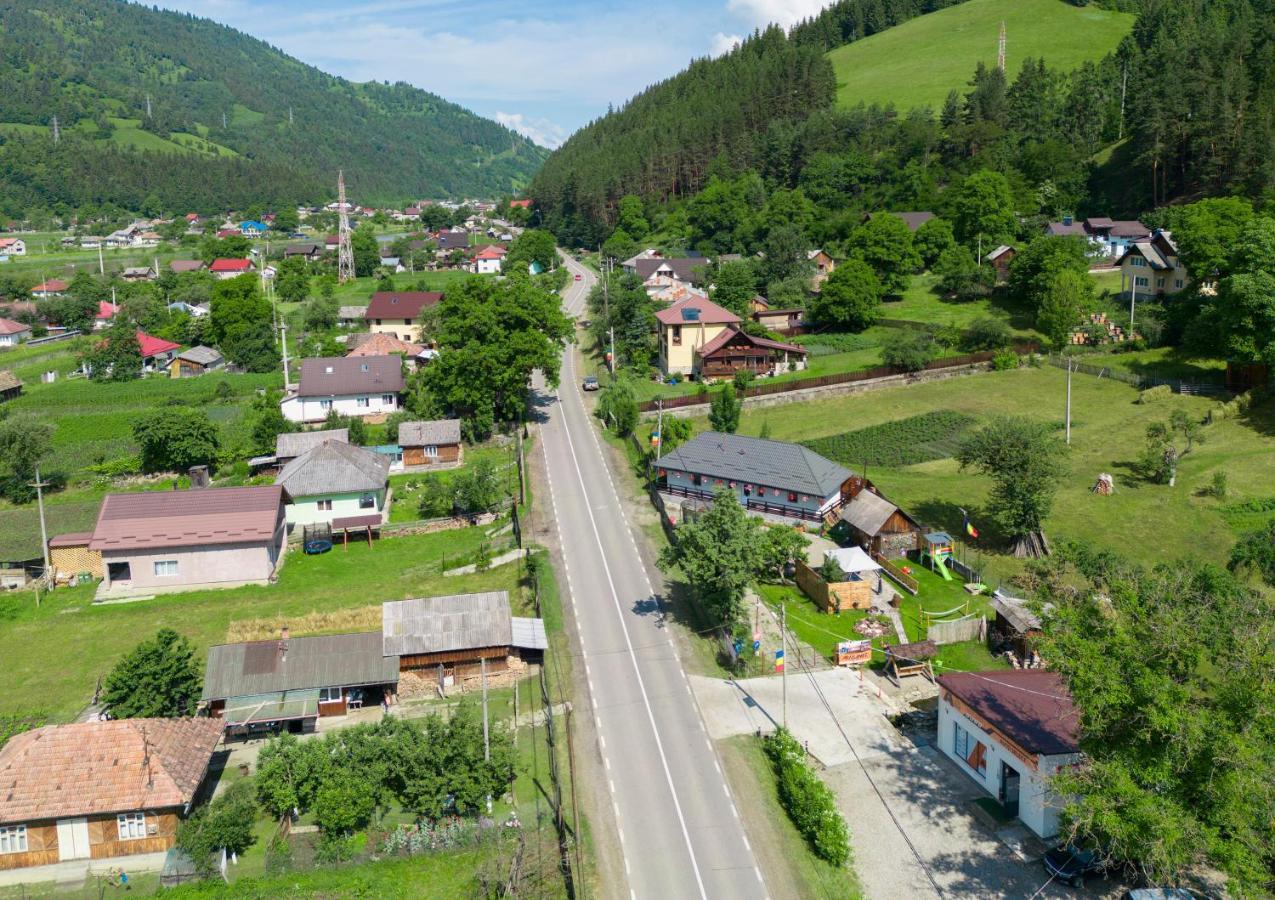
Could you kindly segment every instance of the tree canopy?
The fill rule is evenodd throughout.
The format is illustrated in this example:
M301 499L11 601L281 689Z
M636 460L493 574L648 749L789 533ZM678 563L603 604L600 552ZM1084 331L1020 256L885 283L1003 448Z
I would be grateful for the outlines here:
M195 465L207 465L215 463L219 440L218 430L202 409L183 407L159 407L146 413L133 422L133 439L138 443L143 472L183 472Z
M193 715L202 687L200 668L189 641L172 629L162 628L151 638L143 641L116 663L104 681L101 698L102 706L116 718L173 718Z

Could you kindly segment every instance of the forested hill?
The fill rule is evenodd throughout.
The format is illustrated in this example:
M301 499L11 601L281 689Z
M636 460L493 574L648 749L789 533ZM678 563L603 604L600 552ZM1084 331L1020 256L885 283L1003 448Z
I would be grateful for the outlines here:
M168 211L225 209L259 201L317 200L333 193L336 169L343 168L352 195L361 202L391 202L420 196L497 195L524 185L547 153L511 130L407 84L352 83L298 62L263 42L209 20L113 0L0 0L0 141L0 211L13 215L34 207L54 209L104 202L135 210L150 205ZM50 125L56 115L61 138L54 146Z
M1064 212L1132 217L1159 205L1209 194L1237 193L1257 198L1275 189L1275 0L1104 0L1096 5L1138 14L1132 30L1113 52L1027 58L1003 72L983 63L954 76L945 101L937 106L906 103L911 85L901 80L896 100L864 105L844 96L837 102L829 51L956 3L949 0L842 0L786 35L773 28L723 58L700 61L581 130L548 159L529 188L547 225L566 240L595 245L615 228L619 198L631 193L653 208L696 194L716 174L724 180L754 172L767 189L802 188L808 200L852 214L880 208L941 209L948 186L983 168L1006 174L1027 211L1044 217ZM929 40L903 44L898 52L915 54L919 68L949 52L943 41L969 39L928 28ZM1008 18L1017 0L988 0L981 6L1003 4ZM1038 26L1056 29L1061 12ZM994 52L996 34L990 33L986 45Z

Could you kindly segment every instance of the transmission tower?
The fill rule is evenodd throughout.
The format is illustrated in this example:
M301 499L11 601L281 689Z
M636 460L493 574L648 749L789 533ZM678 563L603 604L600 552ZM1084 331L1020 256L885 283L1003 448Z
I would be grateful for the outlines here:
M338 172L338 209L339 221L338 244L338 277L340 283L344 283L355 278L355 270L352 249L350 229L343 175L343 171Z
M1002 74L1006 72L1006 50L1007 38L1005 21L1001 20L998 45L998 68Z

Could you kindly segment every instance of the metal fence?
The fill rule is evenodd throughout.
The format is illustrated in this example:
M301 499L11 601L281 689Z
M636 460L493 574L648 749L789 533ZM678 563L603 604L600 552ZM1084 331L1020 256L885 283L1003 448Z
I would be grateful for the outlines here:
M1070 363L1071 371L1101 378L1107 378L1134 386L1140 389L1145 389L1165 384L1178 394L1213 396L1230 396L1232 392L1228 389L1224 378L1190 381L1164 376L1157 372L1135 373L1079 361L1074 356L1052 353L1047 356L1048 364L1066 370Z

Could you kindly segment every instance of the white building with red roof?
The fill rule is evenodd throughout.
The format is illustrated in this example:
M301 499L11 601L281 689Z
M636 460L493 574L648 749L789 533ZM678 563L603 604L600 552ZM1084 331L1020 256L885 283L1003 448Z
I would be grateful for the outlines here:
M220 280L224 280L252 272L254 268L252 261L246 258L220 258L213 261L209 268L214 277Z
M68 283L59 279L50 279L32 287L30 292L32 296L41 299L51 297L60 296L66 292L69 286Z
M487 245L478 251L471 259L470 270L476 274L501 274L503 261L508 251L497 245Z
M23 341L30 339L32 335L32 330L30 326L11 319L0 317L0 347L15 346Z

